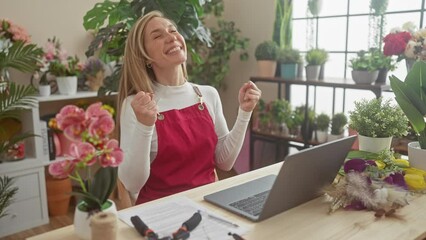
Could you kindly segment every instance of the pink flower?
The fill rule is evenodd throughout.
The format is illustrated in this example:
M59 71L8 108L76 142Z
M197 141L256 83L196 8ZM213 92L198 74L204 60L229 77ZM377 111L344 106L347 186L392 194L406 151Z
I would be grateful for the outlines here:
M71 144L70 148L71 148L70 154L77 159L78 163L82 163L85 165L89 166L93 165L96 161L96 148L92 145L90 143L84 142L78 142L80 143L75 143Z
M75 167L75 165L74 161L70 160L63 160L65 161L60 161L50 164L49 169L49 173L53 176L59 178L65 178L69 176L71 174Z
M82 123L85 119L85 114L84 110L74 105L68 105L64 107L63 107L60 111L56 116L57 123L59 129L63 130L69 126L72 125L78 125Z
M112 167L116 167L123 161L124 155L123 151L119 148L119 145L117 140L113 139L107 142L104 148L104 150L105 154L101 155L100 158L100 163L102 167L106 167L110 166Z

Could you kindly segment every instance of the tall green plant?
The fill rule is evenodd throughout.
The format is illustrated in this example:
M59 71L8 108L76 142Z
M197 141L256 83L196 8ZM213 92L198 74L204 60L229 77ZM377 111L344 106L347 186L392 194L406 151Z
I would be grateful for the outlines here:
M206 1L182 0L178 1L160 0L121 0L118 2L106 0L97 4L85 14L83 25L86 30L90 30L95 32L95 37L89 46L86 52L87 57L93 56L95 53L99 53L99 57L105 62L115 61L119 62L124 53L125 42L130 29L137 20L146 13L156 10L160 11L167 17L174 21L177 25L178 30L187 41L195 38L207 46L211 46L212 42L209 29L204 26L200 18L204 13L203 5ZM108 88L117 86L120 70L111 76L106 80ZM200 57L191 44L188 44L188 50L194 62L201 62ZM117 88L107 90L117 91ZM116 67L120 69L120 63ZM100 90L105 92L105 89Z
M248 54L246 50L248 45L249 39L240 36L240 30L236 27L234 22L224 20L222 16L224 9L223 0L211 0L203 6L205 16L213 15L217 20L217 27L210 27L211 36L213 43L210 47L196 38L194 37L186 43L192 46L195 53L201 53L199 61L192 60L187 66L190 79L193 82L201 84L207 84L219 88L224 87L223 80L228 72L229 70L229 62L232 52L239 52L240 61L244 61L248 59ZM205 17L200 17L201 21L205 23Z
M281 49L292 49L292 15L293 7L292 0L275 0L275 20L274 25L273 40L279 45Z

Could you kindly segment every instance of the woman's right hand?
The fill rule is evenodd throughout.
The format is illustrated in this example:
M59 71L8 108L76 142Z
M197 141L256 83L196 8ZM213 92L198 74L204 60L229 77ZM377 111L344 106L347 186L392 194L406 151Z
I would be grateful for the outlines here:
M135 95L135 96L131 102L131 107L132 107L138 121L144 125L147 126L153 126L157 118L157 104L153 99L154 94L141 91Z

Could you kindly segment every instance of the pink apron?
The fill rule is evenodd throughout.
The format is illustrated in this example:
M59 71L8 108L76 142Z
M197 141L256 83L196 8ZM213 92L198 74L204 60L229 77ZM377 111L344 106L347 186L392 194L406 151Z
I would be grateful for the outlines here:
M202 100L202 96L199 90L194 85L194 89L199 97L200 102L196 104L180 110L171 110L160 113L156 122L156 129L158 138L158 149L157 156L151 164L150 176L140 192L137 199L136 204L140 204L199 186L210 183L215 181L214 164L215 149L217 142L217 136L214 130L214 125L210 115L205 105Z

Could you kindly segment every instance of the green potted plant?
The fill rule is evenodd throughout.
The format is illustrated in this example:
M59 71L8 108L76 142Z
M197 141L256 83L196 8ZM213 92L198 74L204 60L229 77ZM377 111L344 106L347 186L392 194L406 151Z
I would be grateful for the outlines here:
M283 49L280 49L279 52L278 58L278 62L280 65L280 69L281 77L285 79L295 79L297 75L297 71L298 65L302 61L300 60L301 56L299 50L295 49L287 48Z
M322 64L324 64L327 60L328 55L327 54L324 50L320 49L311 49L306 53L305 58L307 64L306 69L306 79L309 81L315 81L319 79L320 68Z
M277 99L272 102L271 110L274 122L275 122L278 128L278 132L283 135L288 135L288 128L286 125L286 123L291 116L292 111L290 102L284 99Z
M352 72L352 77L355 82L359 84L370 84L374 82L377 78L379 73L379 65L377 60L372 53L367 51L362 50L357 53L357 57L354 58L350 60L350 64L349 66L353 69Z
M390 79L391 87L395 94L395 99L410 122L413 129L418 134L418 142L413 142L408 144L408 152L409 160L412 166L426 170L426 120L424 117L426 114L426 63L423 61L417 61L403 82L395 76L391 76Z
M257 45L256 49L255 50L255 57L257 61L258 76L265 77L272 77L276 74L275 73L279 51L279 48L276 42L272 41L268 40L270 41L264 41Z
M361 101L355 101L355 106L354 110L349 112L349 127L358 132L359 146L359 150L377 153L385 149L390 149L392 137L406 136L408 132L408 120L400 108L391 104L390 100L385 100L382 98L375 98L371 100L362 99Z
M296 116L298 116L299 119L300 117L300 124L301 128L300 128L303 139L310 140L312 139L314 129L315 113L311 107L306 108L305 104L300 106L296 107L294 111ZM307 119L305 118L305 114L307 110Z
M393 59L389 56L385 56L381 50L373 48L370 51L372 55L373 61L377 66L379 73L377 78L376 83L385 83L387 78L388 71L392 71L396 69L396 60Z
M328 131L330 124L330 120L331 122L330 116L324 113L320 113L316 118L316 140L319 142L326 142L327 140Z
M338 139L343 137L344 133L344 128L348 122L348 120L345 114L343 113L338 113L334 114L331 120L331 131L329 136L328 137L328 141L330 141Z

